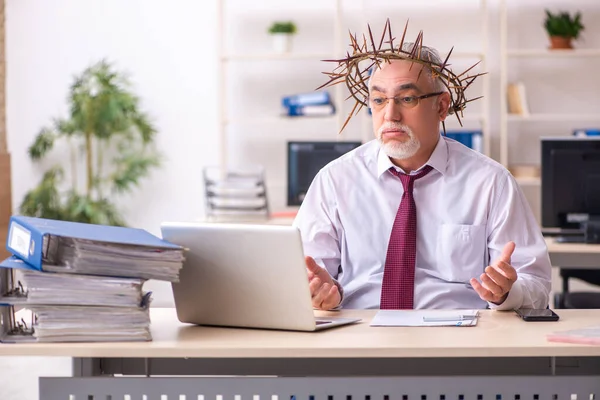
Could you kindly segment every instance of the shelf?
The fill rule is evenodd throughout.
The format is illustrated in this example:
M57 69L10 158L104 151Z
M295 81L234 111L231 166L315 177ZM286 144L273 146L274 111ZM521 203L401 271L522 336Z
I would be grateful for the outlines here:
M331 54L317 53L249 53L247 54L229 54L221 57L222 61L254 61L277 60L311 60L320 61L326 59L334 59L337 57Z
M539 177L515 177L516 180L519 185L524 186L537 186L541 185L541 178Z
M460 58L479 58L483 59L485 56L485 54L481 52L461 52L453 51L451 55L451 59ZM443 52L445 53L440 53L440 57L443 61L447 56L448 52Z
M471 114L467 114L463 116L460 116L460 118L463 123L466 122L474 122L472 121L482 122L485 120L485 116L481 114L477 114L469 115ZM456 116L453 114L452 115L448 115L445 120L446 124L451 121L457 124L458 124L458 120Z
M600 49L557 49L553 50L545 49L507 49L507 55L513 57L600 57Z
M337 114L334 115L329 115L323 116L319 115L301 116L267 116L258 118L256 117L245 117L229 119L222 121L223 125L241 124L252 125L262 125L288 123L295 123L301 121L337 122ZM463 124L467 122L482 122L486 119L483 115L479 114L461 117ZM458 121L454 115L449 115L446 120L446 125L459 125Z
M232 125L236 124L253 125L265 125L287 123L293 123L310 121L327 122L336 122L337 115L322 116L316 115L314 116L296 116L292 117L286 116L269 116L258 118L254 117L240 118L229 119L222 121L222 125Z
M543 114L531 114L527 116L521 115L513 115L509 114L507 118L509 122L510 121L522 121L541 122L545 121L552 122L560 122L564 121L568 122L573 121L579 122L596 121L600 121L600 114L559 114L561 113L553 114Z
M313 60L336 59L345 57L344 55L338 56L327 53L263 53L260 52L256 53L228 54L221 56L222 61L254 61L277 60ZM452 52L452 58L483 58L485 54L478 52ZM446 54L440 56L443 60L446 56Z

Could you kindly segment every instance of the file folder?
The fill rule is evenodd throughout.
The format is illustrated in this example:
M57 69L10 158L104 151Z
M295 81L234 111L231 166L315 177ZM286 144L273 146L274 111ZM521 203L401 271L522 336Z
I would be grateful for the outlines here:
M22 216L10 216L6 246L7 250L36 269L42 271L62 272L165 280L173 282L178 281L178 273L183 263L183 248L157 237L143 229L100 225Z
M121 307L85 306L71 305L67 306L57 305L30 305L25 308L16 309L14 305L0 306L0 312L2 316L2 324L0 328L0 343L43 342L110 342L151 341L149 306L146 304L141 307Z
M142 287L146 280L138 278L126 278L64 273L43 272L34 268L15 256L11 256L0 263L0 305L78 305L124 307L138 307L148 302L151 292L143 292Z

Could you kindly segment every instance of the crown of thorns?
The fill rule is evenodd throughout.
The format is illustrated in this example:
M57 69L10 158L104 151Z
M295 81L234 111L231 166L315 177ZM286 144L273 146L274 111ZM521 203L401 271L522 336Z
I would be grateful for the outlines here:
M332 72L323 72L331 79L316 89L317 90L344 82L351 93L346 99L354 98L356 102L339 132L344 129L352 117L358 113L367 104L369 93L367 82L369 78L371 69L375 66L380 67L382 63L389 63L393 60L406 60L426 66L434 80L438 78L447 88L451 98L451 104L447 113L456 115L460 125L462 126L461 118L467 104L482 97L467 99L464 91L480 76L486 74L485 72L472 75L468 74L480 61L474 64L463 72L457 75L448 68L448 62L453 50L453 46L441 65L430 59L429 52L427 59L422 59L421 54L423 43L423 31L420 31L410 51L403 49L404 41L408 25L407 20L399 45L395 47L391 29L390 20L387 18L378 47L374 39L370 26L368 25L368 39L363 33L362 44L358 41L356 34L350 34L352 53L348 52L346 58L331 60L323 60L321 61L339 63ZM366 60L371 60L367 67L361 69L360 64ZM418 80L425 68L422 68L416 80ZM442 120L445 135L445 125Z

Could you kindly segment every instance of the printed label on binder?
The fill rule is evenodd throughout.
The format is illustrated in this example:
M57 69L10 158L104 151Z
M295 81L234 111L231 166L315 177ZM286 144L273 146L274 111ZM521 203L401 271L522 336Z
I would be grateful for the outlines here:
M31 239L31 233L20 225L13 222L11 225L9 236L9 244L12 248L23 256L28 257Z

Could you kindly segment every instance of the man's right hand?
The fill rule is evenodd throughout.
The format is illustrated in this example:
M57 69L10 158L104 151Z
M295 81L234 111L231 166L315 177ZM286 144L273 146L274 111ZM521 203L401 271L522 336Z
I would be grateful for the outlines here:
M312 257L307 256L305 259L308 271L309 285L311 293L313 307L318 309L327 310L333 309L339 305L341 301L341 294L331 275L327 271L327 270L319 266Z

